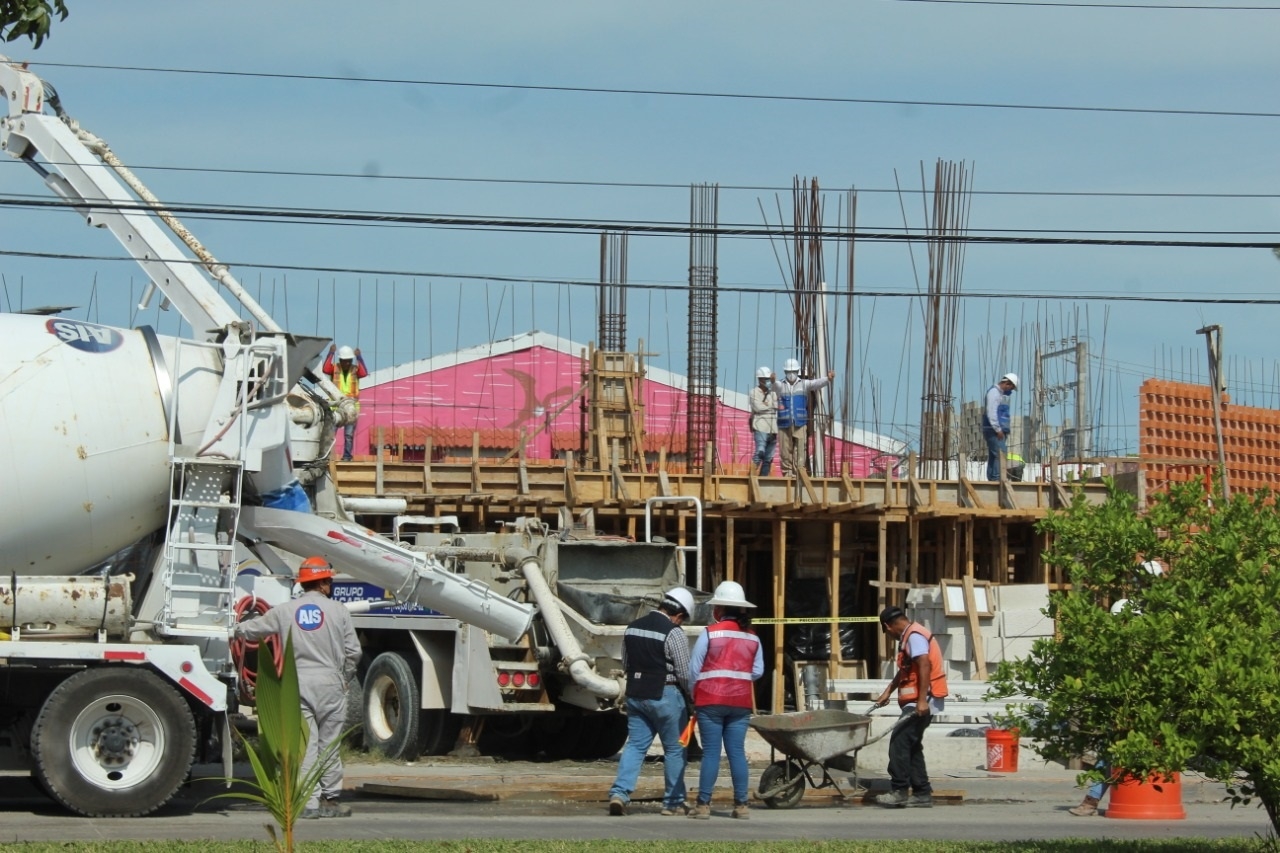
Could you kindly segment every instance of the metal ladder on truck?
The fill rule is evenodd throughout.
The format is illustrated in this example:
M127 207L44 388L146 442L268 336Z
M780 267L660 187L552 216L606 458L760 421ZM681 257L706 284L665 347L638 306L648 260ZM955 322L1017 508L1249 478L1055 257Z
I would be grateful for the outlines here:
M234 587L237 571L236 538L240 517L249 431L248 407L255 395L252 389L273 378L260 376L276 349L269 347L229 346L179 339L170 402L170 430L169 451L172 473L161 579L164 597L156 627L158 633L173 637L208 637L225 639L234 621ZM199 448L184 444L179 425L182 393L183 353L201 349L222 349L225 365L216 401Z

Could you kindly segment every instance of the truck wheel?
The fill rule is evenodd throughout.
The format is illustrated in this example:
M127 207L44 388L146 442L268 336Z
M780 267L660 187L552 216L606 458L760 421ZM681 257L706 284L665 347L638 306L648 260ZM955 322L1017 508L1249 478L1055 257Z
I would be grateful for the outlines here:
M168 802L187 778L194 760L196 737L195 718L183 697L163 679L146 669L114 666L84 670L64 680L45 701L32 731L31 748L37 779L53 798L73 812L95 817L148 815Z
M451 713L448 709L421 710L419 723L422 751L422 755L433 756L445 755L453 750L461 731L463 720L462 716Z
M590 721L595 729L595 736L589 752L582 757L586 760L599 760L612 758L624 747L628 737L628 722L626 717L619 713L609 713L593 717Z
M422 754L423 745L420 724L420 689L412 668L403 656L395 652L384 652L374 659L365 678L364 687L364 742L367 749L378 752L392 759L414 761Z

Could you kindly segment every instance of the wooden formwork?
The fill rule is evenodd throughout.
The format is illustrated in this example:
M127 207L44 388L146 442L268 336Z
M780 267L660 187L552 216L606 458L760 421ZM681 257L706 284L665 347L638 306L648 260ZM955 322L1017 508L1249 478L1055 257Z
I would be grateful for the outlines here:
M665 472L661 461L653 471L579 470L571 453L556 463L532 464L517 453L505 463L474 455L470 463L432 463L429 451L424 462L406 463L387 456L330 466L339 493L347 497L394 497L406 500L408 514L458 516L462 529L491 530L496 523L534 515L555 527L563 507L576 517L589 513L597 531L642 540L646 534L646 504L651 533L683 546L696 545L695 498L702 510L701 579L687 566L689 583L708 590L725 578L742 582L762 619L758 629L770 652L773 673L786 673L784 634L775 620L787 620L787 582L825 580L831 602L842 602L842 586L852 584L858 615L871 620L858 625L863 670L872 668L885 654L884 639L873 619L886 604L902 604L907 590L956 578L995 582L1063 584L1040 558L1048 542L1035 526L1051 508L1064 506L1071 495L1060 483L872 478L757 477L751 474L681 474ZM774 677L766 704L776 712L782 709L785 678ZM832 672L850 671L841 656L840 642L829 643ZM1075 485L1093 502L1106 498L1101 484ZM831 637L836 638L837 622L830 618ZM826 617L841 616L828 606ZM375 527L377 518L361 519Z

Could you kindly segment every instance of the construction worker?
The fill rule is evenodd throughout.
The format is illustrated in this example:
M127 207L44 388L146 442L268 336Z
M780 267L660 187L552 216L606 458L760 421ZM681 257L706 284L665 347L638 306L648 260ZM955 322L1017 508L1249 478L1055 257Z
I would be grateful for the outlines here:
M279 635L283 645L287 631L292 637L296 662L302 711L310 733L301 771L304 776L319 758L342 734L347 712L347 685L355 675L361 651L348 609L331 599L333 568L323 557L312 556L302 562L296 578L304 593L289 602L275 606L262 615L236 625L234 636L256 642L272 634ZM329 765L321 777L317 791L312 791L301 817L305 819L344 817L351 815L350 808L341 804L339 798L343 781L343 768L340 756L334 749Z
M944 664L938 643L924 626L909 620L901 607L889 606L880 613L882 629L898 640L897 671L890 683L875 701L876 708L886 705L894 689L898 690L898 702L903 714L895 725L890 738L888 769L892 790L876 797L875 803L888 807L932 807L932 793L922 746L924 733L935 714L943 712L948 691Z
M353 350L349 345L337 348L332 343L322 367L323 372L332 379L343 396L355 401L351 417L344 427L344 444L343 461L351 461L359 406L358 402L360 390L359 381L369 375L358 347ZM338 362L335 367L334 358L336 351Z
M665 780L662 815L688 814L684 773L686 762L684 748L680 741L689 693L689 641L681 627L691 616L694 608L693 596L686 588L676 587L666 593L656 609L629 624L623 635L622 665L626 675L626 711L628 719L628 739L621 754L617 774L609 793L608 813L613 816L626 816L643 761L655 737L660 738L663 747Z
M769 476L778 438L778 397L772 386L777 378L769 367L763 365L756 371L757 385L749 392L750 416L750 425L754 442L754 453L752 459L752 467L760 476Z
M1007 440L1011 426L1010 395L1018 387L1018 376L1014 373L1007 373L988 389L985 396L982 425L983 436L988 449L987 472L987 481L1000 481L1002 457L1007 451Z
M750 612L756 606L746 600L743 588L737 582L725 581L718 586L709 602L713 609L713 622L695 641L690 664L694 679L694 699L700 739L704 750L700 766L698 795L690 818L709 819L712 794L718 775L721 742L729 764L734 798L732 818L749 819L748 791L749 771L745 748L748 721L754 707L753 682L763 676L764 662L760 640L750 626Z
M808 393L828 386L835 378L835 371L828 371L827 376L814 379L799 379L800 363L792 357L784 362L784 381L780 382L774 376L772 381L773 389L778 396L778 411L777 422L781 467L784 476L795 477L798 471L805 467L807 459L807 429L810 419Z

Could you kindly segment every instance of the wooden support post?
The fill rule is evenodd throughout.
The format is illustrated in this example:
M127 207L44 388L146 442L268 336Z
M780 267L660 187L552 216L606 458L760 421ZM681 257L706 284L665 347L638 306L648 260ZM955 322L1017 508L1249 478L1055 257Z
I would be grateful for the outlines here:
M736 576L736 561L735 518L730 516L725 518L724 555L724 576L726 580L732 580L741 583L742 579Z
M920 519L913 514L907 521L909 545L909 577L912 584L921 584L920 573Z
M708 440L704 447L702 481L702 493L701 498L704 503L716 500L717 496L714 487L714 443Z
M878 520L878 572L877 605L876 610L877 616L887 606L886 585L889 581L887 571L888 550L887 543L887 521L882 515ZM877 635L877 663L884 660L887 652L887 645L884 631L879 631Z
M972 647L977 676L977 680L985 681L987 677L984 642L976 606L972 576L966 574L963 579L964 600L972 641Z
M433 439L428 435L425 441L423 464L423 478L424 494L432 494L434 490L432 478Z
M574 455L572 451L565 451L565 495L564 499L569 508L573 508L577 506L578 502L578 490L575 477L575 470Z
M787 523L783 519L775 519L772 523L773 553L772 557L773 579L773 609L775 618L785 617L785 583ZM786 676L784 658L784 625L774 625L774 654L773 697L771 705L771 713L782 713L784 709Z
M383 457L384 435L384 426L378 426L376 430L377 440L377 444L375 456L375 494L381 496L385 493Z
M971 518L963 520L963 543L965 559L965 575L971 579L975 576L976 566L974 556L974 527L975 521Z
M473 494L479 494L483 492L483 487L481 482L480 465L480 435L479 431L473 431L472 442L471 473L471 490Z
M831 526L830 592L832 600L831 611L829 658L833 666L829 667L829 674L834 675L842 658L841 644L839 634L841 579L841 523L837 520Z

